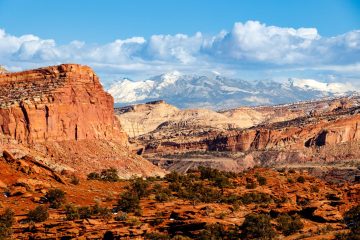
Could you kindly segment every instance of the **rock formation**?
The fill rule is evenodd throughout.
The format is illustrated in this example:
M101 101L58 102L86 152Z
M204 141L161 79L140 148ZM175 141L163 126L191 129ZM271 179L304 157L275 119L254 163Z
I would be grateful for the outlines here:
M58 172L65 170L76 172L80 172L85 175L90 172L112 167L117 168L121 178L128 178L134 175L163 175L164 171L153 165L145 159L130 152L127 134L123 131L119 122L114 115L113 97L104 91L98 77L90 67L73 64L63 64L61 65L14 73L6 73L0 74L0 158L3 151L21 152L21 157L30 156L40 161Z
M77 140L88 139L122 139L124 143L127 141L126 135L121 131L119 123L114 119L113 104L113 98L107 93L103 89L96 74L89 67L73 64L64 64L62 65L15 73L8 73L0 74L0 133L8 135L22 143L29 143L49 141Z

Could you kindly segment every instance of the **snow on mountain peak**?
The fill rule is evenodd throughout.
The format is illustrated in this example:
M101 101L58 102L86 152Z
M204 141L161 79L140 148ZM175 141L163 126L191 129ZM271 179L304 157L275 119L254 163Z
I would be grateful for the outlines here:
M181 73L180 72L175 70L176 71L169 72L165 74L161 75L160 76L161 82L157 87L157 89L161 89L173 84L181 77Z
M207 106L208 108L219 109L235 107L243 105L251 105L278 104L315 99L321 97L327 97L343 95L354 93L357 89L349 83L345 83L335 82L327 83L312 79L308 79L290 78L287 83L276 82L271 80L265 81L248 81L237 79L231 79L221 76L210 74L206 76L202 75L184 75L177 71L173 71L142 81L134 81L127 79L123 79L110 86L108 92L113 95L116 103L123 104L131 104L140 103L162 99L169 103L181 108L194 108L202 106Z

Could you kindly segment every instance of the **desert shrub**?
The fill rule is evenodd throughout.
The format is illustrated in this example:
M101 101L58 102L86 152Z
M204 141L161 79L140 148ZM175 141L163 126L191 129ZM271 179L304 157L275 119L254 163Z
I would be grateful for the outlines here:
M270 223L271 218L268 215L264 214L250 214L245 217L245 221L241 227L242 230L241 235L243 239L257 239L262 240L273 239L277 235L276 234Z
M92 172L88 174L87 177L88 180L100 180L100 174L95 172Z
M260 185L262 186L267 184L267 179L264 177L262 176L258 176L256 177L259 184Z
M130 185L129 187L129 191L131 191L137 195L139 199L140 199L149 195L149 189L148 191L149 183L145 180L144 180L141 178L136 178L132 180Z
M182 180L183 176L178 173L174 171L172 172L171 172L164 177L166 181L171 182L169 183L180 182Z
M108 208L106 207L102 207L97 204L93 205L95 206L91 206L91 214L99 217L105 220L107 220L111 219L112 215L112 211Z
M70 178L70 183L74 185L79 185L80 181L80 180L76 175L72 175Z
M91 217L93 213L92 214L92 210L91 208L87 206L82 206L84 207L79 207L78 210L79 215L80 219L86 219L91 218Z
M296 172L295 169L290 169L289 168L288 173L290 173L292 174Z
M29 221L36 222L43 222L47 220L49 216L48 209L49 208L39 205L41 206L38 206L34 209L29 211L27 215Z
M108 219L111 218L112 214L110 210L109 209L105 207L101 207L97 204L93 206L86 206L78 207L71 204L69 204L65 206L65 210L66 218L67 220L86 219L93 217L91 216L96 216L100 217L104 219Z
M231 186L231 182L230 182L228 177L221 175L216 177L213 180L214 187L215 186L220 188L221 189L225 189L223 188L229 187Z
M344 221L347 226L350 230L352 232L348 233L348 239L352 240L352 239L356 240L360 239L360 205L357 205L345 213L344 217Z
M165 202L169 200L169 196L168 194L164 192L159 192L161 193L157 193L155 196L156 201L161 202Z
M224 225L220 224L212 224L207 226L206 227L203 231L202 230L197 238L198 239L205 240L209 240L228 239L239 239L239 231L238 227L234 227L232 226L225 228Z
M118 204L117 209L127 213L131 212L135 212L140 210L140 201L139 196L135 193L131 191L126 191L128 192L123 193L118 201Z
M318 186L311 186L310 190L315 193L319 193L320 190Z
M181 187L182 187L181 183L177 182L171 182L169 185L169 189L172 191L176 192L180 191Z
M153 232L151 233L146 233L144 237L144 239L149 240L169 240L171 239L169 235L161 233Z
M269 203L273 200L271 196L272 195L266 194L268 193L256 192L249 192L251 193L246 193L240 197L240 201L244 204L256 203L257 204L264 204Z
M204 202L208 203L213 202L220 202L222 194L221 193L218 189L211 187L207 186L202 182L189 182L178 193L179 197L199 202Z
M296 215L297 216L289 216L288 214L284 214L284 215L279 216L277 220L278 225L277 228L280 231L286 236L292 235L304 227L303 223L301 221L300 217Z
M11 237L12 233L12 227L15 222L14 215L15 215L13 211L11 209L7 208L0 216L0 239L7 239Z
M297 182L302 183L306 182L305 181L305 178L303 176L299 176L297 179Z
M105 181L112 182L116 182L120 180L120 178L119 178L117 169L113 168L108 168L110 169L103 169L100 174L100 180Z
M116 222L117 221L126 221L128 218L127 213L123 212L121 212L114 218Z
M290 178L288 178L287 181L289 183L294 183L294 180Z
M58 208L63 204L64 204L66 200L65 195L66 195L64 191L60 189L50 189L45 196L46 200L46 201L50 203L50 207L53 208L57 209Z
M65 206L65 210L66 220L75 220L80 218L80 215L77 207L71 204L69 204Z
M246 184L246 189L255 189L257 186L256 182L250 182Z

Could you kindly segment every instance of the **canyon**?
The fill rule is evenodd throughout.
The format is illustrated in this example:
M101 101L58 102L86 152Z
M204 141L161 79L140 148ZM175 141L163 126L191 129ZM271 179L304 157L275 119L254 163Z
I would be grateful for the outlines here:
M359 109L360 98L356 96L346 97L284 105L257 107L243 107L215 112L215 111L199 109L179 110L164 102L154 102L122 108L115 111L119 119L124 123L133 116L132 123L141 126L140 122L136 122L135 118L140 119L146 128L142 127L142 134L135 135L130 140L136 147L136 151L143 153L146 158L169 169L178 169L182 171L196 167L202 164L209 164L220 169L239 171L256 165L269 166L276 164L318 162L347 161L360 158L359 145L359 134L358 125L360 120ZM125 131L129 131L129 126L125 124ZM157 113L160 108L163 115ZM146 118L153 115L157 117Z
M0 238L35 239L208 239L219 234L239 239L246 233L246 223L250 215L267 219L268 231L282 239L331 239L340 234L348 234L350 230L343 220L345 215L357 206L360 199L359 177L360 139L360 97L353 96L273 106L243 107L218 111L206 109L180 109L161 100L114 109L113 97L105 92L98 77L90 67L74 64L64 64L14 73L3 71L0 75L0 207ZM13 212L10 230L4 227L4 220L8 215ZM289 221L296 225L290 234L282 229ZM59 206L54 206L52 200L62 195ZM36 209L37 216L31 216ZM38 216L46 214L42 220Z

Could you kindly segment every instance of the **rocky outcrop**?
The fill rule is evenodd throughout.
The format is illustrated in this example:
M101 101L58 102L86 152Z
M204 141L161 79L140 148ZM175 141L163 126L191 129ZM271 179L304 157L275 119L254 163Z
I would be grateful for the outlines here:
M206 165L205 160L193 153L209 154L214 156L207 158L214 158L220 152L226 153L230 152L238 154L234 156L219 156L227 160L235 159L237 163L236 171L256 165L267 165L283 163L293 163L316 162L359 159L360 133L359 127L360 121L359 97L351 97L317 102L310 104L286 106L290 108L286 112L291 111L292 106L296 108L300 116L296 118L284 121L276 122L267 121L259 125L246 129L230 129L230 130L215 128L210 129L200 128L189 129L185 127L174 129L159 127L154 131L131 140L142 146L146 157L156 162L161 162L171 167L179 164L181 159L185 159L188 163L191 159L191 165L186 163L186 167L201 164Z
M14 73L6 73L0 74L0 133L11 137L21 143L29 143L51 141L94 139L121 139L125 145L127 141L126 134L121 131L121 127L114 117L113 104L113 98L107 93L103 89L97 76L90 67L73 64L65 64L61 65Z
M56 172L69 171L85 175L91 172L112 167L116 168L121 178L129 178L134 175L145 176L163 175L165 171L153 165L145 159L130 152L127 134L123 131L119 122L115 117L112 96L104 91L98 77L90 67L74 64L64 64L60 65L15 73L6 73L0 74L0 157L9 158L9 150L16 152L24 152L21 157L28 156L44 164Z

